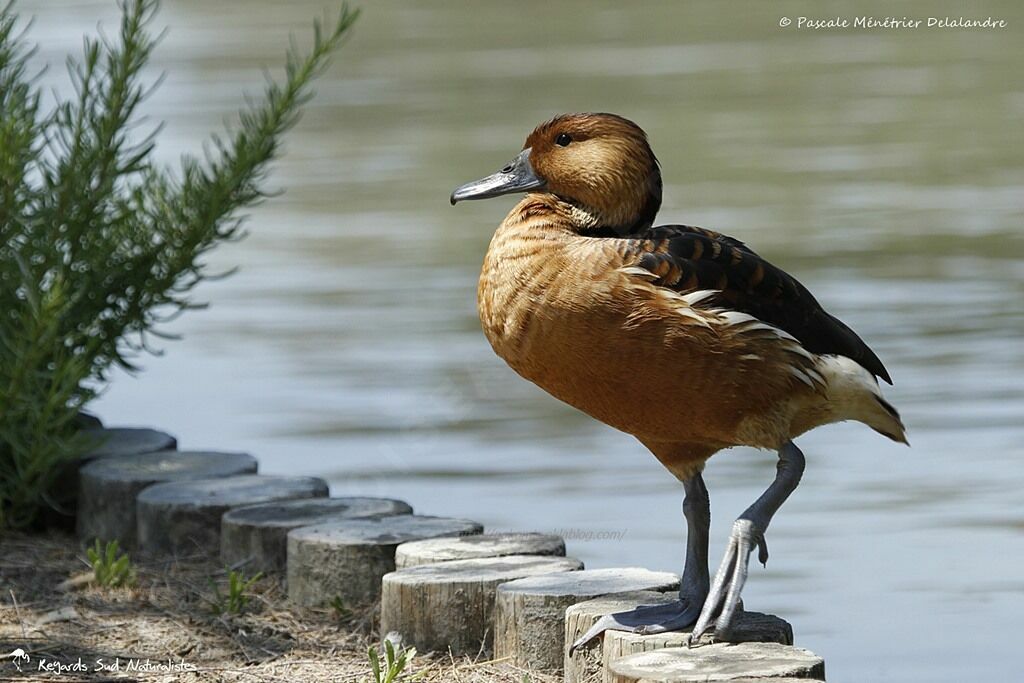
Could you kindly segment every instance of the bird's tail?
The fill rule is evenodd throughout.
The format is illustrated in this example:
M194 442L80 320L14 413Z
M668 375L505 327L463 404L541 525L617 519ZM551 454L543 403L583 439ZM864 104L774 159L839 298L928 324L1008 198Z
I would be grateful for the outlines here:
M861 422L894 441L909 445L904 425L897 410L882 395L875 377L856 362L843 356L833 355L818 356L817 369L828 385L828 395L833 421L856 420Z

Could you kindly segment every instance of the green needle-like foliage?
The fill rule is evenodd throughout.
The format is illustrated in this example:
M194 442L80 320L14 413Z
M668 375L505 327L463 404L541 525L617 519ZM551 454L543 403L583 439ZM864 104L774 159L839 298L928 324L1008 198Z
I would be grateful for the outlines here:
M296 120L301 107L311 96L309 84L320 73L358 15L345 7L329 29L315 21L313 47L304 55L293 45L288 52L283 83L269 82L262 100L251 102L240 114L238 126L224 137L213 136L203 159L186 157L174 173L150 161L157 131L141 139L135 134L138 106L150 91L138 78L157 41L148 29L158 6L156 0L122 0L122 19L117 40L86 39L83 57L67 61L75 95L43 112L36 77L26 71L30 52L12 4L0 9L0 528L31 524L45 503L57 505L50 490L62 464L77 457L88 444L75 430L76 414L103 386L112 365L134 370L132 359L150 348L150 336L164 336L158 327L196 304L189 298L194 287L208 277L201 257L217 244L241 237L241 210L264 199L263 181L284 133Z

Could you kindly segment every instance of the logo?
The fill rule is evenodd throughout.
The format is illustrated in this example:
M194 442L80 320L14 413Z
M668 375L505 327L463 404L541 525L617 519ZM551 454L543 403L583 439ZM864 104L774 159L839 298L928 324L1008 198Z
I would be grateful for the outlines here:
M19 672L22 672L22 666L23 664L27 665L30 661L30 656L21 648L17 648L3 657L10 660L11 659Z

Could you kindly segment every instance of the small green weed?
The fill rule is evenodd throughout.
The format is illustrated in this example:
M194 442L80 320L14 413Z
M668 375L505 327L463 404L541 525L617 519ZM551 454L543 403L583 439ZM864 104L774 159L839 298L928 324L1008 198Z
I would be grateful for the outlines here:
M352 616L351 610L344 604L344 600L340 595L336 595L330 602L329 604L337 621L342 622L348 621Z
M96 539L94 547L86 550L86 554L94 575L93 583L100 586L109 588L127 586L134 582L135 572L128 555L120 553L119 545L116 540L110 541L103 545L100 540Z
M218 585L212 582L215 595L215 599L211 601L213 612L218 615L225 614L240 614L248 604L251 598L247 591L262 577L262 571L247 579L242 572L231 570L228 574L228 593L222 593Z
M401 680L408 682L416 681L426 673L424 672L410 676L402 676L402 673L415 656L416 652L415 648L401 649L397 654L391 640L384 639L383 643L384 649L384 662L381 661L377 648L372 645L368 650L369 663L375 679L369 683L395 683Z

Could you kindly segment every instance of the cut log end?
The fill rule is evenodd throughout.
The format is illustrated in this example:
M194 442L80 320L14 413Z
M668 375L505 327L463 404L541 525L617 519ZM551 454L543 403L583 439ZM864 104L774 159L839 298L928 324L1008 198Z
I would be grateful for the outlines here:
M493 618L496 589L500 583L532 576L581 570L584 566L576 559L559 557L514 555L502 557L454 560L437 564L421 565L389 573L382 578L381 633L400 633L404 642L422 651L451 652L455 654L474 654L491 649L493 637Z
M775 681L783 677L802 679L824 680L824 660L807 650L777 643L750 643L728 644L723 643L690 648L672 648L635 654L610 662L608 680L612 683L694 683L708 681L732 681L748 679Z
M81 433L88 441L88 450L80 457L83 462L90 461L100 458L142 454L176 449L177 443L176 438L162 431L146 428L136 428L118 427L108 428L100 427L83 429Z
M273 502L235 508L224 513L221 522L221 559L228 567L244 566L248 572L283 573L286 565L288 532L296 528L335 521L412 513L412 508L405 502L393 499L358 497L339 497Z
M156 483L224 477L257 472L257 460L248 454L236 453L163 451L149 454L104 457L96 459L81 468L79 480L77 531L79 538L87 542L97 539L105 541L117 540L122 547L134 547L136 539L136 498L143 489Z
M605 664L633 654L672 648L687 647L691 628L661 634L645 635L620 631L609 631L603 635L602 659ZM730 638L730 643L765 642L786 645L793 645L793 634L791 624L776 616L762 613L745 611L736 615L735 623ZM714 643L714 632L703 636L698 645L709 645Z
M78 458L64 461L58 465L51 493L56 506L71 513L59 511L52 507L46 507L41 518L47 526L75 532L77 523L74 514L77 509L81 467L87 463L103 458L145 454L176 449L175 437L160 431L144 428L108 428L87 426L78 431L84 441L82 446L86 451Z
M589 570L567 574L522 579L503 584L497 589L494 650L496 658L508 657L516 666L550 672L559 672L563 669L565 636L564 625L566 609L571 605L597 597L642 591L672 591L678 589L679 579L677 575L665 572L656 572L640 568Z
M396 568L401 569L426 564L470 559L519 555L565 556L565 544L563 539L558 535L535 533L501 533L415 541L401 544L396 551Z
M142 550L154 553L180 555L198 554L217 557L220 550L221 516L228 510L234 507L272 501L325 497L328 493L327 484L320 478L254 475L241 475L223 478L156 484L145 489L138 495L136 508L138 544Z
M564 661L564 683L591 683L599 679L603 670L603 639L598 637L569 655L569 647L593 626L602 616L616 612L627 611L641 605L667 604L678 599L677 594L673 592L639 591L601 597L581 602L568 607L565 614Z
M409 541L435 537L480 534L484 527L470 520L413 515L399 515L388 517L347 520L297 528L289 532L287 538L287 581L289 597L293 603L304 606L323 606L337 597L347 604L364 604L374 601L380 594L381 580L384 575L395 570L395 553L397 545Z

